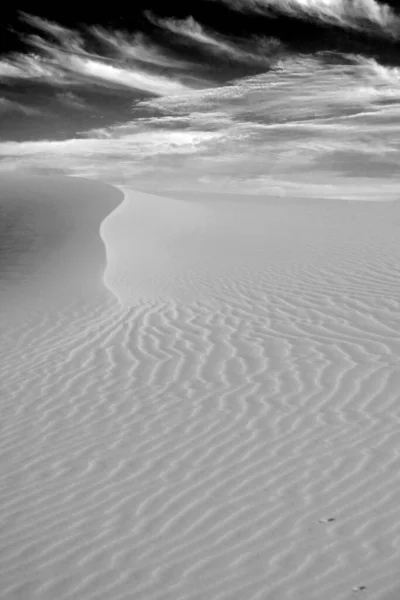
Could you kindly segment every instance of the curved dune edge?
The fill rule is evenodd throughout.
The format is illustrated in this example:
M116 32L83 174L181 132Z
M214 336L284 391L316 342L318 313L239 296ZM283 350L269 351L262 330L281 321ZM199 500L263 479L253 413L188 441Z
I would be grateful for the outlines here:
M101 288L103 273L106 268L105 248L99 233L102 221L121 203L122 195L115 187L87 179L56 176L39 176L23 172L0 176L0 208L1 214L0 237L0 281L3 294L10 293L14 299L24 297L31 303L36 298L41 301L59 303L79 296L82 300L94 293L98 294Z
M191 251L191 240L205 232L209 222L210 212L204 206L133 190L121 186L117 188L124 194L124 200L102 223L100 233L106 248L107 264L104 279L106 286L111 290L124 306L135 304L139 301L176 294L177 290L186 297L184 293L190 286L189 281L180 279L186 267L191 266L187 256ZM197 265L204 259L198 256Z
M0 331L1 424L0 449L3 490L0 505L2 598L157 600L305 600L365 598L374 600L397 600L399 587L400 506L398 500L400 454L398 389L400 384L399 283L400 251L397 232L400 206L286 204L257 207L251 204L171 202L132 191L100 224L108 264L103 278L120 302L119 306L100 293L72 294L68 301L45 303Z

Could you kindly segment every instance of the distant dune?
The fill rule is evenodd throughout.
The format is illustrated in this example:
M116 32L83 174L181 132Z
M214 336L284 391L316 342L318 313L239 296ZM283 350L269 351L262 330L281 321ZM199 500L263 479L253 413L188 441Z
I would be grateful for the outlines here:
M332 600L394 600L400 597L400 402L400 203L326 202L260 198L167 198L79 179L12 175L0 177L0 292L1 480L0 597L5 600Z

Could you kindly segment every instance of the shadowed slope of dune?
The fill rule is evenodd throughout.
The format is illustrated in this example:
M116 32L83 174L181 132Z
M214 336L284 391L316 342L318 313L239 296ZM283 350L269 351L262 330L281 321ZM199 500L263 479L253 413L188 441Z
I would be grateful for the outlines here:
M0 283L2 293L23 294L31 303L38 294L48 299L54 292L58 298L66 293L69 297L79 290L91 290L100 283L106 264L105 249L99 235L99 228L102 221L121 202L122 196L114 187L80 178L70 178L58 176L37 176L19 171L15 174L1 174L0 181Z
M3 488L0 515L2 525L0 570L3 598L150 600L345 600L355 597L386 600L399 582L400 513L399 504L400 409L397 397L400 383L400 309L399 290L400 252L397 233L400 205L393 203L244 202L185 202L125 191L125 201L101 223L107 258L105 283L121 301L119 305L89 281L85 296L79 286L70 286L70 295L2 329L0 380L3 386L0 446Z

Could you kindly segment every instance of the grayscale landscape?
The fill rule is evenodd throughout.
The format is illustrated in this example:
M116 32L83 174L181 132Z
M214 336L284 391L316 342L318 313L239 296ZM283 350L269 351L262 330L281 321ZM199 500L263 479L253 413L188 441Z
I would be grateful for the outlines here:
M135 8L77 9L70 8L6 9L2 31L0 64L0 600L398 600L400 596L400 350L400 15L395 4L368 0L200 0L185 8L140 2Z

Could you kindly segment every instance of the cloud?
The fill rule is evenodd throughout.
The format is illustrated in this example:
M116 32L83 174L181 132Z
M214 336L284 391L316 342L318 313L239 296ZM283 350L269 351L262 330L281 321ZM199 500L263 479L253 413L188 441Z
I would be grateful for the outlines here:
M60 42L60 41L71 50L78 51L81 47L81 38L77 33L70 30L57 23L48 20L22 11L20 14L22 20L34 28L52 36Z
M272 11L301 19L311 19L334 25L356 30L378 33L398 39L400 35L400 17L386 4L380 3L375 0L218 0L239 11L273 15Z
M215 32L208 30L198 23L191 17L184 19L159 19L147 12L148 20L174 35L195 45L204 48L211 54L240 63L251 65L268 67L271 63L271 59L275 58L278 52L282 51L282 45L277 39L271 38L270 39L254 38L247 39L229 38Z
M167 50L158 46L145 35L139 32L132 35L121 31L108 31L100 26L95 26L90 28L91 33L105 48L109 52L125 61L135 61L149 65L171 69L185 70L189 69L190 63L175 56Z
M77 95L70 91L66 91L64 92L60 92L55 95L59 103L67 107L72 108L78 110L84 110L88 108L88 106L84 100Z
M82 173L81 168L86 172L91 169L92 174L99 174L108 161L116 160L138 166L149 159L182 155L186 156L195 154L209 143L221 137L221 132L207 132L195 129L170 131L159 130L150 132L140 127L135 128L134 124L124 127L110 128L107 135L105 130L94 130L85 138L79 138L61 141L5 142L0 144L0 165L10 168L12 164L19 164L52 168L56 166L68 168L74 167L77 175Z
M147 15L170 42L168 50L143 34L112 32L100 27L89 27L84 34L42 19L25 15L25 19L38 33L28 36L31 53L10 55L0 59L0 81L11 83L20 80L33 80L61 87L57 94L58 101L76 109L86 108L73 88L84 85L139 90L154 97L135 102L130 122L83 131L67 141L14 142L0 143L0 170L23 168L44 170L61 169L66 172L149 189L222 189L226 191L264 193L278 188L291 195L301 190L306 194L362 196L384 186L387 193L399 185L395 169L400 149L400 69L382 66L374 60L355 55L338 56L327 53L291 56L273 39L227 37L205 27L193 19L163 19ZM371 0L275 0L231 0L229 4L241 10L272 11L359 28L374 26L382 33L394 35L397 19L390 9ZM217 84L215 79L204 79L204 64L199 65L181 49L186 46L210 57L209 66L218 60L260 68L262 73ZM0 112L12 109L7 99L0 106ZM365 172L374 174L366 185ZM23 111L22 105L13 109Z
M87 34L95 41L104 47L106 57L111 54L121 60L132 60L155 66L170 68L187 68L187 63L172 56L152 42L147 36L140 32L133 34L117 30L109 31L103 27L96 25L87 27ZM98 55L89 51L84 47L90 42L89 38L85 40L82 34L78 32L41 18L22 13L23 20L44 34L51 37L52 42L38 35L30 35L28 39L31 45L48 53L57 53L61 48L68 53L94 57Z
M20 79L25 80L41 81L53 85L73 85L85 83L87 84L118 88L118 87L146 92L157 95L181 93L190 89L180 82L161 75L155 75L139 69L126 67L106 62L100 59L95 59L54 51L54 57L50 59L36 54L28 55L15 55L0 61L0 81L7 83Z
M32 54L14 54L0 60L0 81L4 83L11 83L15 80L48 80L54 83L60 83L64 79L62 74L58 69L53 68L51 64L46 64L38 55Z
M109 31L99 26L88 26L81 32L44 19L23 13L22 18L35 32L25 35L24 39L29 48L29 52L8 54L0 58L0 82L10 85L17 80L40 82L52 86L72 87L79 85L108 87L117 90L121 88L157 96L174 95L209 87L224 78L224 68L212 69L211 65L216 58L231 67L252 68L266 70L283 50L282 44L274 38L251 37L247 39L229 38L205 28L191 17L184 19L159 19L147 13L147 17L170 37L170 43L160 35L153 40L143 33L130 34L123 31ZM209 64L182 50L182 46L188 44L202 51L209 59Z
M167 58L162 59L151 47L147 47L143 38L137 37L134 45L129 48L128 40L120 33L112 34L98 28L91 28L89 33L99 42L114 46L119 49L118 58L99 54L90 49L89 39L84 39L82 34L38 17L24 15L24 19L33 27L39 30L40 35L29 35L26 40L33 51L26 54L16 53L3 57L0 61L0 81L10 84L17 80L30 80L44 82L50 85L72 86L78 84L96 85L106 87L136 90L156 95L171 95L187 91L200 85L194 76L188 74L186 83L175 73L164 74ZM135 59L144 63L150 63L164 72L158 72L135 63ZM170 66L176 66L173 60Z
M160 75L154 75L147 72L136 69L110 64L100 60L89 59L78 56L69 56L65 61L63 56L59 56L58 65L64 68L67 74L95 82L120 86L152 93L158 95L171 95L187 91L187 87L177 81L171 79Z
M22 114L26 116L41 116L42 112L38 109L3 97L0 97L0 115L7 113L17 113Z
M144 189L203 189L262 194L277 188L287 195L302 193L315 196L364 198L381 195L381 188L388 198L398 193L399 180L397 175L400 147L400 78L397 68L380 67L375 61L349 55L343 65L322 54L318 57L283 58L272 70L257 76L242 78L228 84L171 96L158 97L137 103L130 122L84 132L81 137L61 142L46 141L23 143L12 142L0 144L0 170L17 168L61 168L72 174L97 178L117 184L127 184ZM366 173L371 174L367 182Z

